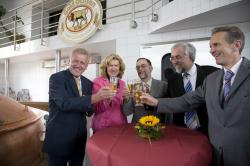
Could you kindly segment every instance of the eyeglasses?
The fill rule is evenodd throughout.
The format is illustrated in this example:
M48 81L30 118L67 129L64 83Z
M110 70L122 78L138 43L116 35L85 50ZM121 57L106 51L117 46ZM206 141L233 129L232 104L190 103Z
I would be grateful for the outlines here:
M140 68L144 69L148 66L146 65L141 65L139 66L140 65L136 66L136 70L139 70Z
M179 61L184 58L182 57L184 56L177 56L175 57L170 57L170 61Z

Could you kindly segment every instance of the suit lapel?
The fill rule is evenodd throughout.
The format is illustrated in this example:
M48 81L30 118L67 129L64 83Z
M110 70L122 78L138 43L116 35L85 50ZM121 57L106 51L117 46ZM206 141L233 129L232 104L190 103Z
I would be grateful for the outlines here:
M176 73L177 74L176 78L177 80L176 81L176 85L175 83L176 88L174 89L178 89L178 91L179 95L178 96L182 95L185 94L184 84L182 74Z
M163 85L160 81L153 78L152 79L150 90L150 95L152 95L154 97L160 97L161 96L162 98L163 91L162 93L163 89Z
M81 84L82 96L86 95L87 90L86 92L86 86L83 86L84 82L83 81L83 76L79 77L81 78Z
M221 124L223 125L224 123L224 113L225 113L223 109L223 96L224 98L222 90L223 80L224 72L222 68L221 70L219 70L217 75L214 81L214 86L210 87L212 88L210 89L215 91L214 96L210 96L213 98L216 98L213 101L219 102L217 103L220 109L219 109L215 111L216 117Z
M231 100L230 99L230 98L234 92L238 89L242 82L244 82L244 81L250 74L250 66L249 61L248 61L245 59L244 58L240 66L234 81L228 95L227 101Z
M219 72L218 76L216 77L215 84L216 82L215 86L215 90L216 94L215 93L216 97L215 95L216 98L218 95L219 99L219 101L218 99L220 106L221 104L221 108L223 108L222 103L223 105L223 101L224 95L222 90L223 84L223 80L224 72L222 68ZM223 113L223 110L222 111Z
M85 80L83 76L81 76L81 83L82 91L82 95L88 95L90 91L91 93L92 91L92 89L89 89L92 87L88 87L85 82L84 80ZM84 84L85 84L85 85L84 86Z
M195 64L197 68L197 74L196 83L195 87L196 85L195 89L203 83L204 77L205 75L202 70L200 66Z
M178 83L178 87L180 87L180 90L182 94L186 93L184 88L184 84L182 75L180 74L179 73L177 79Z
M202 68L203 67L196 64L197 70L196 86L196 88L195 89L203 84L204 79L206 78L208 74L207 75L206 69Z
M156 82L157 81L152 78L152 80L150 90L150 95L155 96L156 92L157 94L157 88L156 90L157 87Z
M70 72L71 71L67 70L68 79L69 83L69 89L70 87L73 91L75 96L79 96L78 88L77 87L74 77Z

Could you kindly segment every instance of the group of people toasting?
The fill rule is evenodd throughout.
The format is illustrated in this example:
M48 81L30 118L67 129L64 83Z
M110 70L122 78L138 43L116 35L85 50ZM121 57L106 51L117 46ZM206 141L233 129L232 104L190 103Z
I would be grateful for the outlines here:
M95 133L107 127L124 124L128 123L126 115L133 114L132 122L135 123L143 116L148 115L154 115L158 117L162 123L166 123L166 114L173 114L173 124L200 131L209 137L213 151L213 160L211 164L216 166L236 166L234 165L246 166L250 164L250 111L250 88L248 84L250 83L250 61L246 58L242 57L241 53L244 47L245 39L243 32L237 26L226 26L213 29L210 41L210 52L215 59L217 64L222 66L222 70L211 66L201 66L195 64L196 48L191 44L186 42L176 43L171 50L171 61L176 71L171 77L169 77L167 82L154 79L151 74L153 67L149 59L143 58L139 58L136 62L136 71L141 81L133 82L134 88L130 90L122 79L125 69L125 65L121 57L116 54L111 54L104 58L100 66L100 75L92 82L81 74L87 69L89 59L89 55L87 51L81 48L75 49L70 57L70 65L68 69L51 75L49 82L49 118L47 124L43 151L47 153L50 166L82 166L85 153L85 148L87 135L86 122L86 116L93 116L92 121L92 128ZM138 96L137 90L140 89L141 96Z

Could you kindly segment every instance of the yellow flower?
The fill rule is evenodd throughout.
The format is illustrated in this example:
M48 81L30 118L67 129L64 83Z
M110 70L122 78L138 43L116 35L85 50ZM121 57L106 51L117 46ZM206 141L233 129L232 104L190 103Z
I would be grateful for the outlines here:
M160 138L163 133L162 134L162 129L165 127L159 123L161 121L156 116L150 115L148 116L144 116L139 119L139 123L136 124L135 127L137 130L139 136L145 138L149 139L150 145L151 143L151 139L155 139Z
M155 116L150 115L148 116L144 116L139 119L139 123L145 126L155 126L156 125L160 122L159 118L158 118Z

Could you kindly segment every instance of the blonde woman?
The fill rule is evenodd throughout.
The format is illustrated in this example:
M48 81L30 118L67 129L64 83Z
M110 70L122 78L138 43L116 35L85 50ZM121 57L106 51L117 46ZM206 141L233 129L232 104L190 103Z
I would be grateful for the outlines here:
M122 110L123 100L124 93L126 93L126 87L125 82L121 79L124 73L125 67L125 65L123 61L119 55L115 54L111 54L105 58L101 63L100 68L100 74L101 76L97 78L93 81L93 94L97 93L100 88L105 87L109 87L111 83L110 82L110 77L114 77L118 78L117 89L115 93L113 98L109 100L103 100L99 102L94 104L95 110L94 115L92 121L92 128L94 132L96 132L104 128L117 125L126 124L127 122L126 116L124 114Z

